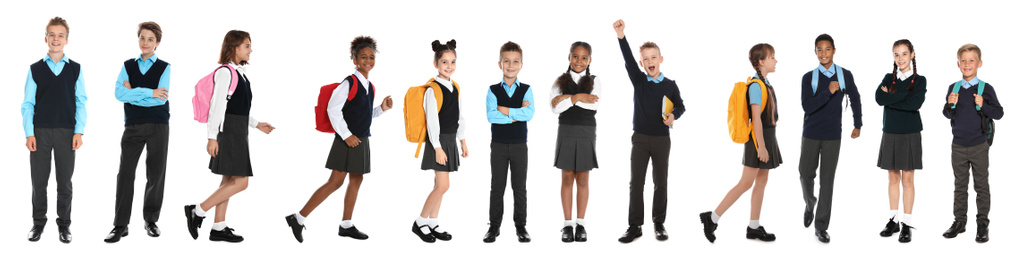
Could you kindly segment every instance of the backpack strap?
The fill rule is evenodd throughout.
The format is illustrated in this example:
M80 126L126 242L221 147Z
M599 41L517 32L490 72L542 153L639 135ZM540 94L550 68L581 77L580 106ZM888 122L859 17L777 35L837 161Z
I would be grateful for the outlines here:
M985 85L986 85L984 81L980 80L979 83L977 93L977 95L981 95L982 96L984 89ZM979 112L981 109L981 108L978 103L978 106L977 104L976 108Z
M353 100L356 95L358 91L358 81L357 77L353 74L348 77L349 82L351 83L350 86L349 95L348 93L347 101L349 101Z
M835 67L838 80L840 87L840 89L844 92L846 88L844 77L844 73L842 68L836 64L833 64ZM815 94L817 90L820 72L818 67L813 70L811 84L813 93Z
M958 94L962 85L962 80L958 81L956 81L953 86L951 94L952 93ZM953 109L957 108L956 107L956 105L954 102L951 107Z
M224 67L228 68L231 73L231 80L228 91L228 96L232 96L235 91L238 85L239 77L237 71L231 66L227 64L222 64L221 67Z

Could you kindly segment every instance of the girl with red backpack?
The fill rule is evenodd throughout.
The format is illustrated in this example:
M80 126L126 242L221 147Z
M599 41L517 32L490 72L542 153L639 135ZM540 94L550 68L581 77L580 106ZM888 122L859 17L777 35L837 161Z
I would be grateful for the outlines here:
M242 242L244 237L233 233L234 229L227 227L225 220L229 199L234 195L246 189L249 177L253 176L249 154L248 137L248 127L256 128L267 134L275 129L271 124L258 121L249 115L252 98L250 83L243 66L247 64L251 53L251 39L248 32L233 29L226 34L222 46L219 63L224 64L214 72L212 98L210 102L207 126L208 138L207 151L211 157L209 168L213 173L223 175L220 187L203 202L184 206L188 230L193 239L198 239L198 230L207 212L216 206L216 212L209 239L213 241ZM228 94L232 84L237 84L234 88L234 93Z
M370 173L370 127L372 120L392 108L393 102L389 96L385 97L380 106L372 107L376 89L368 79L370 70L375 66L376 41L372 38L367 36L358 36L351 43L351 55L356 71L339 84L331 84L320 90L322 96L330 97L326 107L317 106L317 110L323 109L329 118L330 133L334 133L334 140L325 167L332 170L331 174L327 182L315 191L303 208L298 212L284 217L298 242L304 242L302 234L305 218L320 204L343 184L346 174L350 180L345 197L344 212L338 235L358 239L369 239L367 235L356 228L351 220L358 193L363 179L363 174Z

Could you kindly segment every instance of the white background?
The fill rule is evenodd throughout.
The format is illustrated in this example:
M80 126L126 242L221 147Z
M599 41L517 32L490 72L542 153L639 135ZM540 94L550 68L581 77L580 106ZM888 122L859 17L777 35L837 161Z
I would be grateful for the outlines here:
M405 257L483 258L562 257L719 257L882 256L911 257L997 256L1019 242L1018 171L1010 166L1021 140L1017 137L1019 108L1014 105L1019 59L1014 4L1006 2L814 1L777 3L720 1L682 2L654 1L600 2L524 1L502 2L458 1L346 1L342 2L182 1L17 1L0 10L0 50L1 122L0 146L5 159L0 191L6 202L0 215L0 241L8 258L73 256L188 257L272 257L276 258ZM31 224L29 163L19 112L28 65L45 56L44 29L48 19L60 15L71 23L66 55L83 65L89 100L85 144L78 152L74 179L73 244L59 244L56 225L49 223L39 243L24 241ZM250 136L255 174L248 189L232 199L227 222L247 239L238 245L206 241L212 218L204 222L199 241L188 240L181 206L201 202L218 186L219 176L209 173L204 126L192 120L190 102L195 81L214 70L224 33L234 28L251 32L254 52L248 69L254 93L252 115L278 127L270 136L254 133ZM165 37L156 55L171 63L172 134L160 239L145 237L141 219L144 167L137 174L131 235L115 245L101 242L111 226L123 120L122 104L113 98L113 85L123 60L138 56L136 24L152 20L162 25ZM379 41L376 68L369 74L380 96L394 95L396 108L375 120L373 127L373 171L365 179L353 222L372 237L365 242L336 237L343 201L343 187L308 218L305 244L296 243L282 218L300 209L314 190L326 181L329 171L323 167L333 136L314 131L313 109L320 86L341 80L352 72L348 43L357 35L371 35ZM634 52L644 40L659 43L665 60L661 71L679 84L687 111L673 128L667 227L671 240L655 241L649 215L652 184L647 184L646 236L627 246L615 241L627 227L632 92L611 23L622 17ZM830 245L816 243L812 229L802 228L802 203L797 170L801 131L800 76L817 65L812 42L819 33L829 33L836 39L836 63L852 71L864 100L862 137L850 140L851 110L844 113L843 146L836 182ZM992 241L984 245L973 243L975 204L971 188L968 231L954 240L940 237L952 221L953 176L949 165L951 130L940 111L947 86L962 77L955 65L957 47L968 42L981 46L985 63L978 76L996 88L1008 115L998 123L999 135L991 153ZM715 245L705 241L696 214L713 209L739 178L742 146L726 138L726 101L733 84L754 73L747 60L749 47L764 41L777 49L777 73L768 75L778 92L780 116L778 136L785 164L772 172L760 222L780 238L771 244L743 239L750 197L744 195L721 220ZM416 146L404 140L401 107L405 89L435 76L430 41L458 39L458 69L452 78L461 84L470 155L452 177L439 219L455 240L426 245L408 231L432 185L432 173L419 170L420 159L411 157ZM529 226L534 242L519 245L510 223L495 244L479 242L487 228L489 185L489 129L484 110L486 87L502 79L497 63L499 46L510 39L525 49L521 82L533 85L538 109L530 126ZM914 242L904 245L876 234L888 219L887 173L876 167L882 112L872 95L884 73L891 73L891 43L906 37L914 42L920 71L931 83L923 109L924 170L917 171ZM593 45L592 73L599 76L604 88L598 118L598 156L601 168L592 172L588 224L590 243L561 244L560 170L552 167L557 118L544 106L552 83L566 69L569 44L582 40ZM49 219L56 219L55 182L51 180ZM505 222L511 223L511 191L508 187Z

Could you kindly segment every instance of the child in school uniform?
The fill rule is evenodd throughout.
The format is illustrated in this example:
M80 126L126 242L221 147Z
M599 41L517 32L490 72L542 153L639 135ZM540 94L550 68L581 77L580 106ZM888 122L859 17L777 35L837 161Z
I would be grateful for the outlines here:
M802 78L801 104L805 114L804 119L799 168L802 191L805 204L803 225L807 227L815 223L815 235L821 243L830 243L830 236L827 231L830 221L835 174L837 168L841 144L841 131L843 108L843 100L847 97L853 111L854 127L850 138L859 138L862 122L860 96L851 72L834 64L833 59L836 50L833 38L827 34L821 34L815 40L815 50L819 63L818 67L806 73ZM818 166L820 166L820 178L819 201L814 192ZM813 214L816 205L816 222Z
M244 238L240 235L234 233L234 229L227 226L225 217L229 200L233 196L247 188L249 177L254 176L249 154L248 135L248 127L255 128L267 134L276 128L271 125L257 120L249 114L253 98L250 81L246 74L244 65L248 64L252 50L250 34L244 31L233 30L226 33L222 46L219 63L229 66L238 72L237 86L234 93L229 96L228 91L233 75L227 67L220 67L214 74L214 90L210 106L207 127L208 138L207 151L211 157L209 167L213 173L223 175L220 187L203 202L184 206L188 230L193 239L198 239L198 230L207 212L216 206L213 228L211 228L209 239L213 241L242 242Z
M124 103L125 127L121 142L121 158L117 181L114 227L103 241L114 244L129 233L127 227L131 216L136 168L143 149L147 150L147 162L146 187L143 207L144 227L148 236L159 237L161 232L157 225L162 207L169 140L169 108L168 93L170 77L170 64L159 58L154 54L162 39L162 29L156 22L144 22L138 25L137 36L141 53L139 57L125 61L114 85L117 100Z
M528 84L520 83L517 76L522 67L522 49L518 44L509 41L501 47L499 65L503 73L503 82L489 86L486 99L487 119L492 124L491 167L490 218L489 228L482 240L487 243L494 242L500 233L504 209L504 194L510 168L514 202L514 220L518 242L530 242L531 238L525 228L527 199L526 182L528 162L527 131L527 122L532 119L535 109L532 89Z
M48 52L45 57L31 65L25 85L25 96L21 108L26 139L26 146L30 152L30 158L32 189L33 226L28 235L28 240L34 242L39 240L47 221L47 186L50 174L51 155L56 168L58 228L60 242L70 243L72 238L69 227L71 223L72 177L74 170L76 151L82 146L84 129L86 122L86 93L80 64L68 58L63 50L68 43L69 28L66 20L55 16L48 23L44 40L48 47Z
M753 188L751 205L750 222L746 230L746 238L764 241L774 241L777 237L771 233L767 233L765 229L759 222L764 193L767 184L769 171L779 166L782 162L781 154L776 136L776 123L778 119L777 104L777 98L773 87L766 78L767 74L775 72L777 62L773 46L762 42L752 47L749 52L749 60L756 71L754 78L764 82L767 93L763 93L759 83L751 83L748 89L748 103L753 129L749 139L744 145L743 164L743 173L738 183L726 195L714 211L702 212L699 216L704 227L704 235L712 244L716 239L715 232L719 219L737 199L752 187ZM766 104L763 100L763 95L767 95Z
M351 57L356 68L355 72L340 83L333 91L326 109L335 133L334 140L325 167L332 170L329 180L314 192L303 208L298 212L284 217L291 228L294 236L300 242L304 241L301 231L305 229L305 220L313 210L342 185L347 174L350 181L345 196L344 212L338 235L362 240L369 239L367 235L356 228L351 220L363 175L370 172L370 128L372 120L392 108L393 102L389 96L385 97L380 106L374 108L375 87L368 79L370 70L375 67L376 40L367 36L358 36L351 43ZM356 88L354 97L349 100L352 88ZM351 82L352 77L356 79L356 83Z
M592 48L587 42L578 41L571 45L569 57L569 69L558 78L551 89L550 96L552 109L559 119L554 166L562 171L561 199L564 215L564 225L562 229L562 242L586 242L588 238L585 226L585 217L589 195L589 174L591 170L598 167L595 145L596 137L596 121L595 116L601 92L601 84L597 77L590 74L589 66L592 61ZM578 202L577 218L573 220L572 216L573 194L571 193L575 185Z
M977 228L975 242L986 243L989 239L988 233L990 205L989 172L989 154L993 130L987 119L1000 120L1005 113L993 87L977 77L977 72L982 65L981 50L976 44L965 44L957 50L958 65L963 79L951 85L946 93L947 103L943 110L943 115L951 120L951 126L953 135L951 159L955 180L953 212L956 219L950 228L942 234L947 238L953 238L964 232L967 221L969 179L972 171L977 208ZM954 91L959 84L958 92Z
M624 34L625 24L621 19L613 24L626 65L627 72L634 89L634 105L633 126L634 134L632 138L629 221L629 227L619 240L623 243L629 243L642 235L641 227L644 213L643 193L648 163L652 158L654 188L653 219L656 239L661 241L668 240L668 235L664 227L666 217L668 164L671 144L669 128L685 110L677 84L672 80L666 78L660 71L659 64L664 61L658 46L651 42L644 43L640 48L642 70L633 55ZM674 104L672 113L664 113L661 106L666 98Z
M468 157L468 152L465 137L466 124L460 112L461 103L459 91L451 77L456 68L456 40L450 40L445 45L436 40L431 43L434 54L434 64L438 71L438 75L431 79L430 84L441 89L443 94L443 102L438 106L433 89L425 91L423 106L426 112L427 132L426 148L424 152L421 166L421 170L433 170L435 174L435 186L427 198L420 214L413 224L412 230L423 242L432 243L438 240L447 241L452 238L451 234L440 228L438 219L440 207L443 196L449 187L449 173L457 171L459 166L458 150L460 145L462 158Z
M884 106L882 135L877 166L888 171L889 181L888 190L890 210L890 217L885 227L879 234L883 237L889 237L900 231L898 241L904 243L912 241L911 220L915 197L914 176L915 170L922 169L922 143L921 132L923 128L919 110L924 102L927 82L925 77L917 74L914 48L910 40L902 39L893 43L893 72L884 76L875 93L875 98L878 105ZM901 224L896 219L899 207L900 183L902 187L904 209Z

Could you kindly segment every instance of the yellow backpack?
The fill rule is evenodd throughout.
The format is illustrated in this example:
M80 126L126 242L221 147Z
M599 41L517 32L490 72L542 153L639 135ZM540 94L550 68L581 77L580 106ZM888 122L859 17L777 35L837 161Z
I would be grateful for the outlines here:
M754 83L758 83L761 90L761 104L767 104L768 92L765 82L751 77L745 82L736 82L734 86L728 102L728 109L727 122L730 136L733 141L737 143L745 143L749 141L750 133L753 133L755 149L759 149L753 129L751 116L748 107L748 90L750 85ZM761 105L761 112L763 112L765 106Z
M435 96L438 110L440 110L443 104L443 92L440 85L432 78L424 85L410 87L405 96L403 109L406 135L408 142L418 143L414 157L418 158L421 148L427 137L427 132L426 113L423 107L424 98L427 89L433 89ZM455 88L460 94L460 87L456 82L452 81Z

